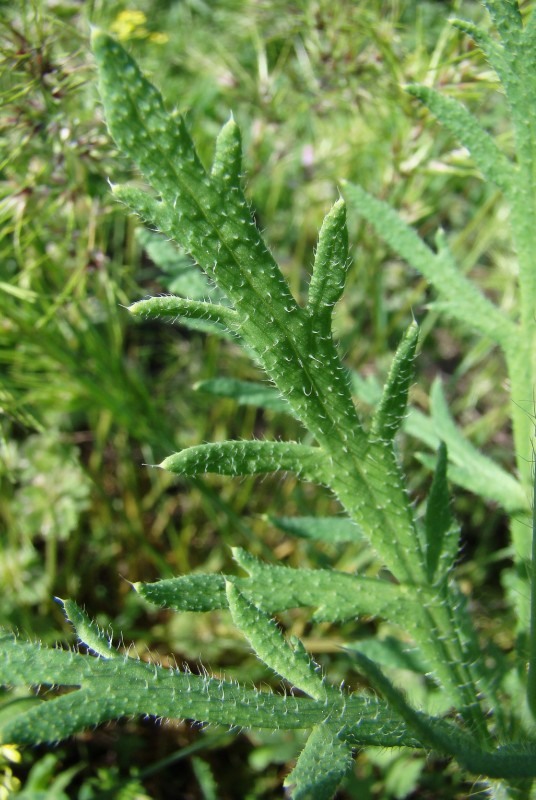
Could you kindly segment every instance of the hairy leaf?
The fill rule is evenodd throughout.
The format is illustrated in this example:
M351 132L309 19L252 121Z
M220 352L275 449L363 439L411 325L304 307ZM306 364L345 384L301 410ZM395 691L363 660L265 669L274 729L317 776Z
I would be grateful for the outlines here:
M221 305L196 301L174 296L164 296L145 299L136 302L129 307L129 311L135 316L139 316L148 319L168 318L175 319L183 317L206 320L228 326L231 330L236 324L237 320L235 312L231 309Z
M322 483L327 480L329 463L320 449L292 443L256 441L245 441L241 442L229 441L227 442L193 446L168 457L158 466L175 474L192 475L209 472L227 475L245 475L285 470L294 472L308 479Z
M317 668L303 648L298 646L293 649L283 637L274 621L246 598L232 582L226 582L226 594L233 621L238 629L245 635L259 658L284 679L316 700L327 702L328 696L332 696L335 690L327 686L317 671Z
M476 164L485 177L496 184L506 195L510 192L513 180L513 166L497 146L492 138L479 124L471 113L459 102L443 95L425 86L412 85L407 87L407 91L426 105L437 118L456 138L463 145L468 149Z
M343 188L349 204L357 210L361 216L373 225L377 232L389 245L396 252L423 275L435 288L441 297L451 302L450 307L453 315L463 323L481 332L492 340L507 347L515 334L515 330L507 317L470 282L459 269L444 242L440 252L434 253L417 234L415 230L405 223L395 210L386 203L374 197L359 186L344 182Z
M425 520L426 554L429 582L433 583L438 579L444 578L453 567L458 550L459 534L459 529L451 514L447 480L447 450L445 444L441 443L438 453L437 463L432 485L428 496Z
M308 302L308 312L317 321L319 325L326 328L323 334L331 332L331 318L333 307L341 297L344 287L348 262L348 237L346 223L346 207L342 198L333 207L324 220L321 230L309 289Z
M361 615L386 617L403 625L416 617L417 608L413 603L407 588L385 581L357 576L330 570L310 570L268 565L259 561L242 549L233 548L233 554L239 565L250 573L248 578L233 577L232 581L247 599L268 614L298 607L312 607L316 609L314 619L321 621L341 621ZM134 586L141 596L156 605L183 611L208 611L228 607L225 589L225 577L221 575L191 574L147 584L138 583Z
M151 715L162 718L183 718L238 727L285 729L311 728L329 715L335 717L353 743L380 743L386 746L418 746L418 740L407 732L399 717L388 710L383 702L366 695L337 696L328 705L308 698L281 696L242 687L227 681L162 667L124 656L110 659L97 658L59 649L44 648L37 644L21 642L11 635L1 637L0 685L66 687L72 690L36 704L21 704L19 713L2 720L0 735L3 743L34 744L59 741L72 734L110 720L133 715Z
M330 800L342 780L351 767L352 761L351 747L337 734L336 729L328 723L323 723L314 728L293 770L286 778L284 783L285 787L290 793L292 800Z
M372 420L371 433L383 440L392 440L401 425L406 410L408 393L414 373L413 364L419 333L417 324L413 323L408 329L398 348L392 363L388 378L383 390L382 397Z

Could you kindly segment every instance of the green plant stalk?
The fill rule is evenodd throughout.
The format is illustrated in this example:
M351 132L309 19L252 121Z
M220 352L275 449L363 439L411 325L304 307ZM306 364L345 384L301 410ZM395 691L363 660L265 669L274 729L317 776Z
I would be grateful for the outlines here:
M227 442L195 446L169 456L160 466L181 475L218 474L241 475L287 470L330 487L395 579L369 583L358 576L270 567L241 552L235 556L250 577L192 576L179 587L197 589L178 607L229 608L236 624L264 664L310 697L290 698L250 691L234 684L160 668L117 656L108 637L69 600L65 608L80 637L99 657L92 659L4 639L0 679L8 683L55 683L81 687L76 691L24 709L19 718L8 715L1 732L22 743L62 737L85 726L132 712L170 714L232 725L311 728L312 734L287 782L294 798L328 798L348 770L351 746L369 743L428 747L453 756L468 770L506 781L513 797L521 779L536 777L535 742L511 742L509 732L517 717L504 715L462 595L452 577L458 535L449 514L446 468L448 446L441 447L424 528L418 528L392 442L405 414L417 338L416 325L411 326L399 347L369 431L362 424L353 405L348 379L332 336L332 309L343 291L348 260L344 202L339 200L328 214L321 229L306 307L300 307L256 228L240 185L241 151L239 131L231 119L219 135L211 173L203 168L182 119L166 113L162 99L121 46L98 30L92 36L108 125L119 147L138 164L155 195L130 187L114 187L115 195L152 226L183 245L225 294L220 305L176 298L156 298L133 305L132 313L151 318L179 316L209 324L242 341L316 440L314 447L288 442ZM536 83L530 75L517 76L514 54L523 51L525 68L534 49L536 20L524 28L514 0L489 0L488 7L501 37L501 45L466 22L458 25L475 38L500 76L516 115L515 123L518 163L514 166L462 106L421 86L411 90L468 146L487 179L495 180L512 204L514 241L521 250L520 291L525 293L518 321L512 322L459 271L444 236L438 236L435 253L391 210L358 187L347 187L348 196L396 250L434 282L446 308L503 347L517 392L534 377L534 304L536 283L527 250L534 242L530 215L535 206L533 185L519 171L529 163L533 180L533 121L518 131ZM442 685L462 724L456 724L415 711L377 667L358 654L359 667L388 703L359 694L350 695L328 684L297 639L287 641L271 618L273 611L316 604L320 618L336 620L369 611L386 617L411 635L434 679ZM536 593L532 591L527 692L529 706L536 716ZM529 428L527 415L520 414L515 432L518 463L522 453L523 427ZM517 338L526 332L528 344L516 349ZM444 429L450 418L436 408ZM332 759L330 774L321 765L325 758ZM536 538L533 534L532 559L536 561ZM342 612L338 597L348 592ZM489 730L485 714L495 712Z
M307 309L299 307L250 218L245 199L236 180L240 137L232 119L223 129L217 141L215 161L217 178L206 175L183 123L168 116L159 92L144 79L135 63L118 44L98 30L92 36L94 50L100 69L101 92L110 129L119 146L134 158L162 200L158 201L137 189L114 187L114 193L154 226L184 244L232 302L236 317L230 324L231 330L242 338L319 445L317 453L325 480L352 518L358 522L393 575L403 583L416 587L427 585L427 569L401 472L391 445L366 435L354 409L346 373L340 361L331 333L331 309L343 290L347 259L344 204L339 200L327 217L321 231ZM451 623L458 613L434 607L426 607L427 628L414 627L418 642L434 653L433 665L456 704L482 743L488 739L484 713L475 700L479 693L467 665L472 662ZM155 299L135 305L135 313L160 315ZM227 175L225 211L220 211L222 174ZM129 82L122 87L117 81L120 74ZM197 317L200 308L191 306L191 313ZM253 471L250 459L243 473ZM328 281L321 276L328 270L332 273ZM169 300L162 297L162 305L169 309ZM272 469L286 467L276 461ZM221 164L230 163L228 174Z
M531 587L530 610L530 626L527 679L527 702L534 719L536 720L536 576L534 568L536 564L536 465L533 465L533 492L532 515L532 569L530 577Z
M463 275L449 250L444 235L437 236L437 253L427 246L407 224L386 204L372 197L359 187L348 185L344 194L362 216L373 224L380 235L405 259L423 274L437 290L439 297L438 306L455 318L499 344L505 356L510 384L511 410L517 472L528 499L531 489L531 422L526 407L532 397L536 378L536 272L534 268L534 254L536 250L536 227L534 223L536 208L536 88L534 61L536 49L536 18L532 13L524 26L518 5L514 0L489 0L486 4L499 35L497 40L468 21L453 19L453 24L470 37L483 52L502 83L510 110L515 142L515 160L500 150L493 139L461 103L424 86L408 86L409 92L422 101L455 138L468 149L475 163L487 180L497 184L511 207L510 223L513 243L519 262L519 311L517 319L511 320L468 279ZM536 590L526 585L527 565L533 560L527 518L520 519L521 506L511 518L511 532L519 580L511 593L517 611L519 631L526 632L530 624L530 604L526 598Z

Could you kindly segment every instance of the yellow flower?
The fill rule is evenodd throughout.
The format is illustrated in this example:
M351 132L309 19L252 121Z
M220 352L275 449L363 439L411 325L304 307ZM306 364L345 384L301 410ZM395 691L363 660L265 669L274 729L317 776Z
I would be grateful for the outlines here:
M135 10L124 10L118 14L116 18L110 27L111 32L115 34L119 40L126 40L136 35L136 30L143 26L147 19L143 11Z
M151 33L145 26L147 18L143 11L131 9L120 12L114 21L110 26L110 31L121 41L125 41L131 39L142 39L147 38L152 42L156 44L162 44L168 41L169 38L167 34L160 32L155 32Z
M20 763L21 759L21 754L17 747L13 745L7 744L0 747L0 758L4 759L12 763Z

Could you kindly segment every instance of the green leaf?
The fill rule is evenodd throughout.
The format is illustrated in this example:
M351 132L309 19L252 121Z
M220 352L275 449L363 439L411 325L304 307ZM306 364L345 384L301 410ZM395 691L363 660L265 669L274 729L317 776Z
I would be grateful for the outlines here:
M219 288L209 281L207 277L189 255L176 245L160 234L140 226L136 231L136 238L154 264L160 268L164 274L159 279L166 290L175 295L179 295L190 299L224 305L228 304L227 298Z
M359 527L353 520L342 517L279 517L268 515L269 521L275 526L286 533L302 538L334 544L363 541L363 534Z
M515 48L519 41L523 26L518 0L484 0L484 3L503 42L505 49Z
M453 567L457 555L460 531L451 513L447 479L447 450L443 441L439 447L437 463L431 488L428 497L424 525L426 541L426 546L425 550L429 583L433 583L444 578Z
M495 501L510 511L517 511L527 509L528 501L523 488L519 482L491 460L478 451L465 437L452 418L442 388L441 382L437 379L432 386L430 397L431 416L438 439L444 441L448 451L450 461L457 467L457 482L476 494ZM449 470L449 475L454 475L454 470Z
M375 663L391 669L407 670L421 674L429 673L431 667L414 648L391 636L381 639L376 636L354 642L345 643L344 648L350 652L356 651L363 654Z
M327 479L329 464L321 449L293 443L254 441L229 441L225 442L193 446L167 457L159 466L164 469L177 474L186 475L196 475L209 472L234 476L273 472L281 470L291 471L306 479L322 483Z
M516 335L515 327L501 311L481 293L479 289L464 276L455 263L444 239L439 239L440 250L437 254L432 251L411 227L404 222L397 212L386 203L374 197L359 186L345 182L343 186L345 195L350 205L356 209L363 218L373 225L377 232L391 248L422 274L435 288L440 296L450 303L451 313L462 323L480 331L491 339L507 347Z
M346 207L344 202L341 198L332 208L325 218L320 231L318 245L309 289L307 309L312 318L316 318L321 326L325 324L331 329L330 322L334 306L341 296L343 291L348 267L348 237L346 223Z
M37 644L21 642L11 635L1 637L0 685L68 687L69 691L33 705L21 705L19 714L2 722L0 742L16 744L35 744L60 741L77 732L111 720L134 715L149 715L161 718L182 718L234 727L280 729L308 729L321 722L330 714L335 716L355 745L375 743L381 746L417 745L415 737L409 734L398 716L391 713L382 702L366 695L334 696L329 705L304 697L282 696L238 686L234 683L168 668L122 656L111 659L95 658L64 650L45 648Z
M469 21L456 18L451 18L450 23L459 30L471 38L484 54L488 62L503 82L507 82L510 78L510 71L509 66L504 56L504 50L497 41L490 36L486 31Z
M289 792L292 800L330 800L346 774L352 766L352 754L350 746L338 735L336 730L326 722L314 728L292 771L285 780L284 785Z
M229 121L224 125L217 137L215 152L211 173L212 177L221 184L224 189L230 192L240 190L240 180L242 165L242 150L240 130L232 117Z
M216 396L229 398L234 400L240 405L250 405L276 412L291 414L292 409L286 400L274 389L262 384L230 378L222 377L201 381L194 385L195 390L211 394Z
M230 299L240 320L235 329L318 443L317 458L324 451L319 477L317 467L311 479L328 483L347 511L361 527L388 568L399 580L423 580L424 563L410 507L394 452L367 440L352 401L347 374L330 335L295 301L282 274L262 240L239 188L224 192L221 182L205 173L182 120L166 113L160 93L142 76L136 64L118 43L98 31L93 33L95 55L99 68L101 91L109 127L119 146L136 161L161 201L139 192L131 201L154 224L188 250ZM240 466L227 461L222 469L233 475L250 466L266 471L277 467L300 470L298 460L302 455L295 444L292 453L281 448L263 464L259 445L254 442L251 450L244 447ZM189 455L176 456L179 470L197 468L194 459L209 460L200 467L215 465L217 450L191 451ZM317 278L317 298L336 289L329 281ZM330 248L328 235L324 248L328 262ZM343 212L339 205L331 221ZM303 474L313 466L309 459ZM226 455L233 455L231 444Z
M80 643L84 644L96 655L106 659L118 657L118 653L114 648L110 637L97 625L95 621L91 620L79 606L73 600L67 600L63 601L58 599L63 608L67 618L74 627Z
M314 619L318 621L343 621L361 615L384 617L403 625L409 620L415 620L419 604L414 603L407 587L373 578L366 578L337 571L316 569L312 570L269 565L259 561L241 548L233 548L233 554L238 564L250 574L248 578L232 577L233 582L244 596L258 608L269 614L298 607L311 607L316 609ZM225 592L225 577L221 575L191 574L152 583L138 583L134 585L137 592L148 601L162 607L183 611L206 611L227 608L227 600Z
M175 296L163 296L161 297L154 297L138 301L129 306L129 311L135 316L147 319L165 319L173 321L181 317L205 320L226 326L231 330L237 325L237 315L233 310L225 306L191 300Z
M495 183L507 196L510 192L515 176L513 165L497 146L492 138L479 124L473 115L459 102L425 86L412 85L405 88L409 93L421 101L460 143L468 149L475 163L485 178Z
M473 736L445 720L427 715L412 708L406 701L401 691L396 688L373 662L360 652L354 651L353 655L357 661L360 669L374 687L385 697L391 708L397 711L407 724L412 729L425 745L456 758L469 772L495 778L536 778L536 742L518 743L492 750L481 749L476 745Z
M419 330L415 321L408 329L398 348L392 363L379 405L374 414L371 427L372 435L387 441L392 440L400 427L406 412L408 393L414 374L413 364L418 340Z
M318 671L318 666L314 664L302 646L293 647L284 638L274 621L244 596L233 582L226 581L226 590L228 605L235 625L243 633L260 659L289 683L318 701L325 701L337 691L325 683Z
M257 338L267 342L266 327L280 327L283 334L298 318L298 308L278 267L265 245L253 221L244 197L239 189L229 192L219 178L211 178L203 168L182 118L168 113L158 90L143 76L135 62L116 41L95 28L92 33L93 50L99 69L100 91L109 128L119 147L135 161L162 201L136 195L134 205L145 205L144 216L183 245L194 257L203 269L213 276L236 307L255 309L254 318L242 319L242 324L257 334ZM120 188L115 191L121 199L125 198L124 190ZM130 191L127 202L132 203L133 195ZM233 124L228 123L233 138Z

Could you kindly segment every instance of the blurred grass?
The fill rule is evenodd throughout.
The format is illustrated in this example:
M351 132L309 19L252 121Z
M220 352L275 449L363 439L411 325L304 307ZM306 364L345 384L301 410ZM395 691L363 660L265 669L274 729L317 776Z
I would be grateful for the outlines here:
M225 616L172 615L142 607L128 584L194 570L233 570L228 545L245 546L257 555L291 564L355 569L361 552L291 539L270 526L263 515L330 514L338 509L326 493L288 478L178 482L143 464L154 464L179 446L232 437L296 438L304 435L293 420L192 391L194 383L220 375L255 380L259 374L234 345L194 331L132 322L123 306L166 287L164 277L141 248L133 222L112 202L107 182L132 178L130 166L116 153L103 125L87 41L88 19L121 35L171 103L184 112L205 164L210 162L215 134L232 111L244 134L246 186L260 224L296 295L303 298L318 230L344 176L391 202L427 237L443 226L465 268L508 310L515 301L515 272L501 198L476 175L465 154L401 89L406 82L426 82L464 100L509 147L505 110L492 76L477 51L446 22L452 12L487 24L479 3L392 1L388 2L247 0L118 3L35 0L1 8L0 323L0 573L4 590L0 606L0 622L48 642L69 634L52 597L71 596L143 652L170 653L193 666L200 658L244 680L271 680L249 655ZM508 465L510 434L502 363L488 345L446 325L433 309L427 287L355 218L349 218L353 263L336 322L348 365L382 379L400 335L414 312L422 325L423 337L415 402L426 408L426 389L435 374L443 376L454 413L477 444ZM142 797L132 763L138 763L149 797L210 796L209 762L221 797L274 797L285 766L300 747L295 734L251 734L229 747L230 737L179 774L169 763L187 745L219 735L192 731L188 726L127 723L84 735L59 749L54 764L44 752L26 753L13 778L54 791L55 778L76 766L64 789L69 797L121 796ZM465 581L491 604L500 604L495 571L483 568L506 542L502 517L462 494L456 504L466 530ZM284 617L338 680L353 681L337 643L378 629L367 620L342 627L312 625L302 613ZM360 758L343 797L395 797L395 776L415 759L403 754L402 766L383 764L381 782L378 758ZM430 796L454 798L466 791L455 775L415 762L412 772ZM416 500L423 496L429 478L401 445ZM37 784L25 775L44 762ZM509 639L504 625L496 625L490 634Z

